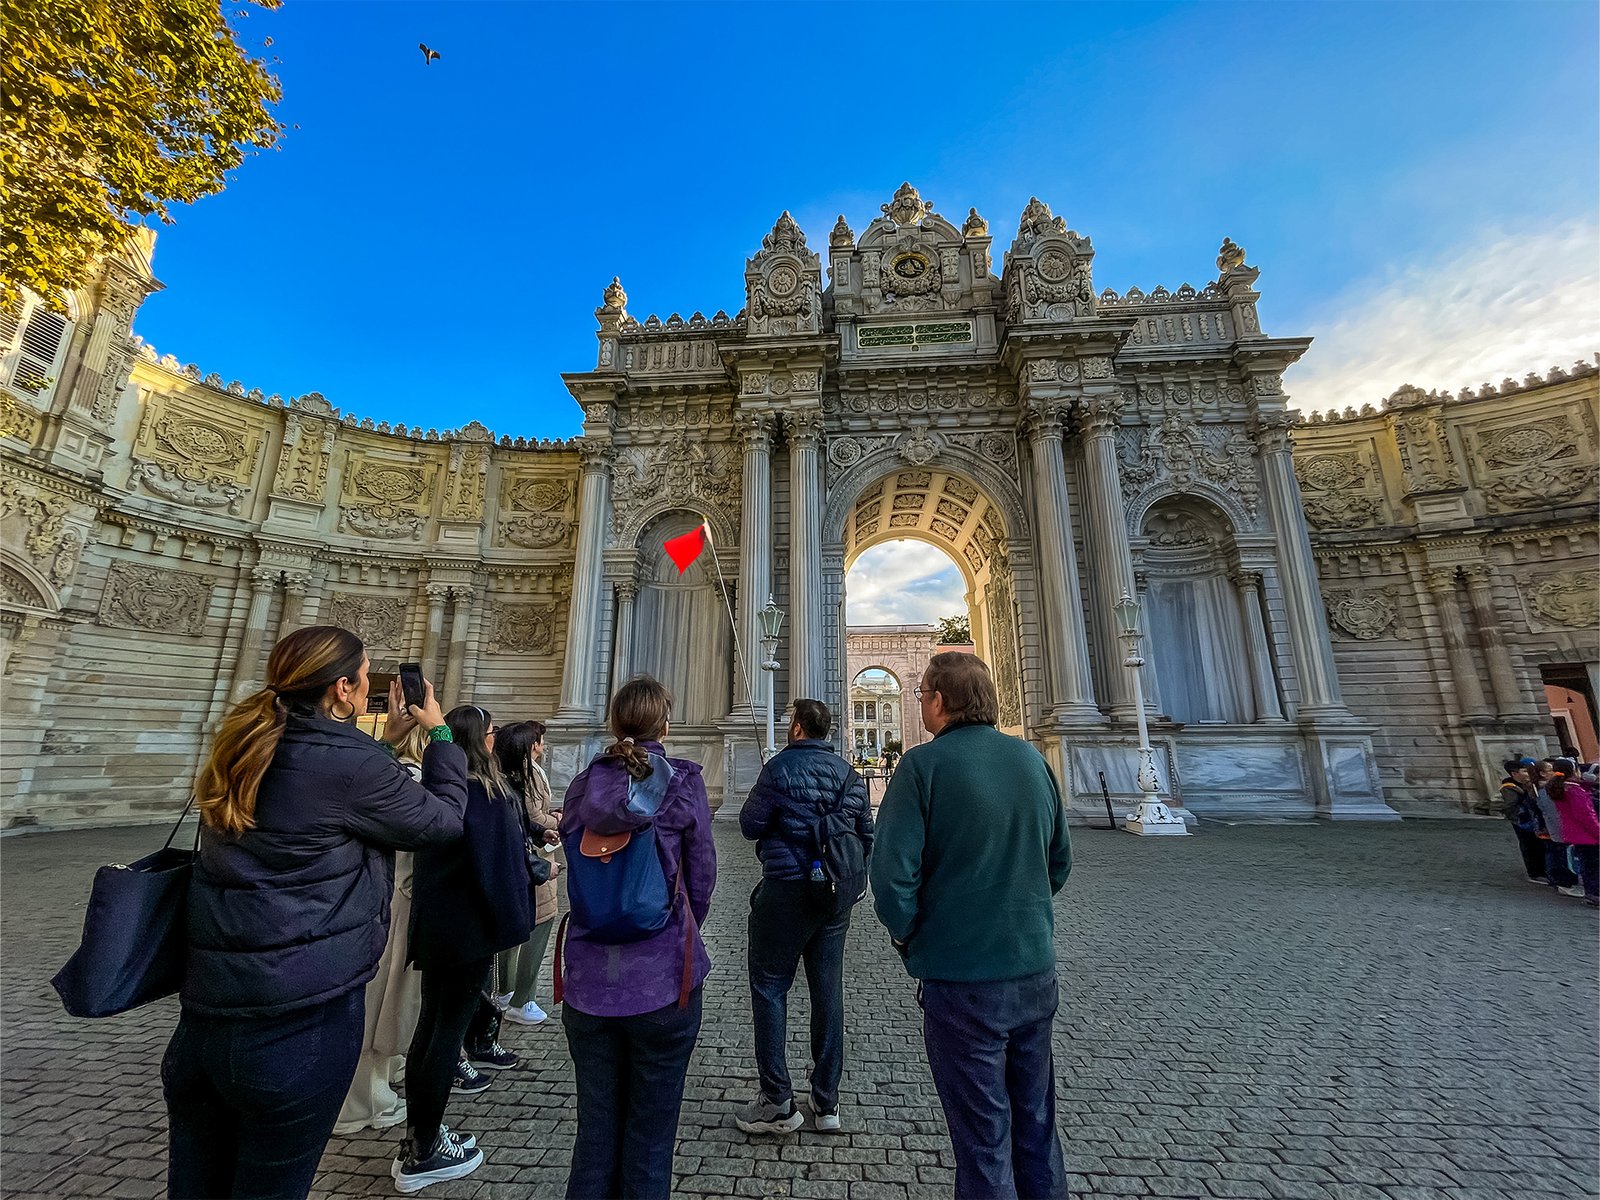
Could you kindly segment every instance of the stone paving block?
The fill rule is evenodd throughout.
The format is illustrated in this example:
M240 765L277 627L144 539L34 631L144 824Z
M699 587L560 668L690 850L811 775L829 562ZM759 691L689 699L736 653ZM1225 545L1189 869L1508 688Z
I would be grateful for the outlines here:
M1220 827L1207 823L1183 848L1079 832L1072 878L1056 903L1063 1004L1056 1032L1059 1119L1074 1196L1167 1195L1191 1189L1217 1200L1541 1200L1600 1196L1600 1113L1566 1066L1527 1055L1518 1030L1483 1014L1517 1010L1530 1028L1565 1028L1600 980L1593 914L1523 885L1503 823L1441 821L1387 826ZM704 1030L687 1079L675 1190L688 1196L949 1197L954 1161L924 1054L914 988L865 907L857 912L846 943L847 1054L841 1135L749 1138L731 1125L732 1110L756 1090L744 964L746 903L757 868L728 811L713 824L722 876L705 932L717 968L706 986ZM69 1019L45 982L75 946L92 865L147 850L148 829L6 838L0 875L0 1166L8 1196L156 1196L164 1182L166 1126L157 1068L178 1012L171 998L104 1022ZM563 1190L571 1151L573 1080L559 1017L539 1027L509 1027L502 1037L525 1061L477 1099L452 1098L448 1120L480 1137L489 1165L470 1178L428 1189L428 1200L554 1200ZM392 1132L331 1140L314 1195L392 1196L387 1166L399 1140ZM807 999L795 990L788 1052L797 1090L805 1088ZM1152 1001L1163 1018L1152 1036L1129 1039L1124 1015ZM1600 1053L1593 1028L1580 1028L1568 1059L1591 1064ZM1151 893L1182 918L1150 928L1143 920ZM1262 862L1307 864L1264 888ZM1149 944L1130 955L1127 930L1145 928Z

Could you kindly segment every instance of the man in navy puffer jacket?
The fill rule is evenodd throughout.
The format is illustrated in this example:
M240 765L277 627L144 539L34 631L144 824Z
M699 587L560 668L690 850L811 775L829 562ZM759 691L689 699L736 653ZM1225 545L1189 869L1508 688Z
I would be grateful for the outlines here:
M833 721L827 705L815 699L796 699L787 747L766 763L739 816L743 835L756 841L764 875L750 902L748 957L760 1094L736 1114L738 1128L751 1133L787 1133L799 1128L804 1119L795 1106L785 1058L787 995L803 957L811 1003L811 1106L818 1131L839 1132L838 1090L843 1064L843 951L854 897L831 898L825 888L813 882L813 867L822 859L816 829L823 815L841 807L863 843L864 856L871 853L874 826L865 781L833 750L827 739Z

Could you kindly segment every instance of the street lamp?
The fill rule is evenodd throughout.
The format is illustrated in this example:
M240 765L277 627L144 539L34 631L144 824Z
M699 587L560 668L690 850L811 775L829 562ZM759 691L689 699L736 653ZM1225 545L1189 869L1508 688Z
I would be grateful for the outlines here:
M1174 815L1158 798L1158 780L1154 763L1154 752L1150 742L1142 686L1142 668L1145 662L1140 652L1142 633L1139 626L1141 605L1125 591L1113 608L1120 625L1119 637L1127 644L1128 652L1123 664L1132 670L1139 745L1139 764L1136 777L1141 796L1137 809L1125 818L1122 824L1123 830L1140 835L1187 836L1188 830L1183 818Z
M775 673L780 668L776 656L779 634L786 615L775 603L770 593L767 603L757 614L761 632L761 643L764 659L760 668L767 673L766 698L766 725L767 743L764 757L769 758L776 753L775 739L774 688Z

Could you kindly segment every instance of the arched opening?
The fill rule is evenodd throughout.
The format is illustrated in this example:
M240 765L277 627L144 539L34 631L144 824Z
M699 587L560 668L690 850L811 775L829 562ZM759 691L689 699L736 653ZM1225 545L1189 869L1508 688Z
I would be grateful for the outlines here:
M1011 732L1024 733L1017 604L1009 560L1008 528L997 503L967 475L936 463L896 470L864 483L842 519L838 607L840 630L839 697L853 720L855 680L868 668L879 667L899 680L903 696L909 696L929 657L940 650L965 650L982 656L992 669L1001 700L1001 726ZM917 704L908 700L898 706L900 740L906 749L927 739ZM945 623L966 627L966 641Z
M1249 723L1259 719L1249 671L1250 655L1237 579L1238 559L1231 523L1220 508L1190 495L1163 500L1148 511L1143 520L1140 565L1146 579L1147 646L1155 668L1159 708L1178 722L1198 724Z
M856 762L876 763L889 753L898 753L903 747L905 690L900 679L894 672L881 667L870 667L859 672L851 682L846 705L846 742Z

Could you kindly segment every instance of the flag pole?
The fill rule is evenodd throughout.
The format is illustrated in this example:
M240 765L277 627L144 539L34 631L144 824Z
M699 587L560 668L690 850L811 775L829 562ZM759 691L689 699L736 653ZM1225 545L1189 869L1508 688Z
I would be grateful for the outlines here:
M701 526L720 584L720 590L728 620L736 658L747 694L751 725L759 756L764 753L762 733L756 721L754 711L757 701L752 693L748 667L741 648L738 628L732 610L728 584L721 567L708 519L703 514Z

